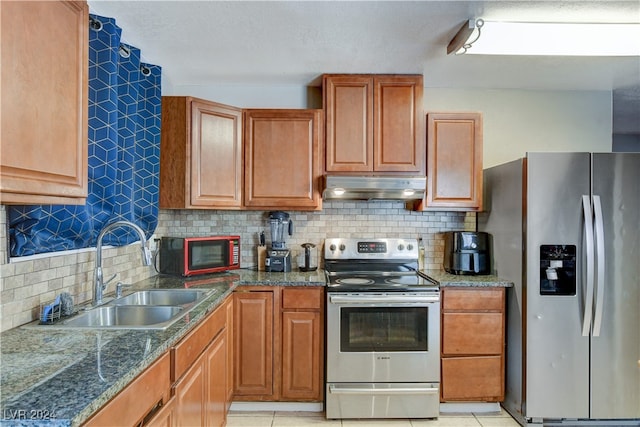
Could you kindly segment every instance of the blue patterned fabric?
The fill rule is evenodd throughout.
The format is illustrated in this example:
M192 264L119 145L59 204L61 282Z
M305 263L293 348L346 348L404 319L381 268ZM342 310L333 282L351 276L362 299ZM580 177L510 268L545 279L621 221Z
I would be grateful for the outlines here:
M92 25L89 31L89 51L88 196L85 206L67 205L9 206L7 210L10 229L10 256L22 256L95 246L98 234L105 225L117 220L128 220L140 226L148 237L156 230L158 215L160 130L161 124L161 66L140 63L140 49L121 44L121 31L114 19L91 15L91 19L98 21L103 25L98 31ZM138 240L138 236L128 228L115 230L104 237L103 244L119 246Z

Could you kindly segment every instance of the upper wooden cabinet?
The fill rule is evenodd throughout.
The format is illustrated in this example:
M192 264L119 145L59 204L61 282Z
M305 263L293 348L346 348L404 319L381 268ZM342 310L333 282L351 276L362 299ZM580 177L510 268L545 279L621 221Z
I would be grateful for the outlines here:
M322 132L322 110L265 110L245 110L244 122L244 142L245 146L244 163L245 184L244 189L244 206L249 208L264 209L275 208L280 209L317 210L321 209L321 189L320 144Z
M190 97L173 97L162 97L162 117L160 171L160 191L159 204L160 208L240 209L242 202L242 110L234 107Z
M324 103L326 126L325 155L325 169L327 173L393 173L419 175L425 175L423 104L423 79L421 75L324 75L323 80Z
M482 113L453 112L451 113L428 113L427 121L427 194L425 199L413 207L419 210L447 210L478 211L482 210L482 182L483 178L482 145Z
M0 202L4 204L85 204L88 187L88 147L87 143L88 125L88 7L85 1L4 2L0 2L1 27L1 50L2 74L0 165Z

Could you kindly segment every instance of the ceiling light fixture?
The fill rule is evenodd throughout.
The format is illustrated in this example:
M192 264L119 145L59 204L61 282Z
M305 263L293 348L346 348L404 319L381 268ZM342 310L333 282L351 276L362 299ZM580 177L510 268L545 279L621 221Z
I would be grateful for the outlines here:
M482 19L466 21L448 45L447 54L518 55L561 56L640 56L640 24L626 23L540 23L487 21Z

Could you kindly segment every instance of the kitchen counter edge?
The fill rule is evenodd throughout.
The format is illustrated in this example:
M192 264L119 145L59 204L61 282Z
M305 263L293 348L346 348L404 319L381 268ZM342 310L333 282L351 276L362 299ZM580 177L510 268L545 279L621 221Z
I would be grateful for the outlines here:
M438 283L441 288L448 287L503 287L507 288L515 286L512 282L500 278L494 275L456 275L448 273L442 270L422 270L421 272Z

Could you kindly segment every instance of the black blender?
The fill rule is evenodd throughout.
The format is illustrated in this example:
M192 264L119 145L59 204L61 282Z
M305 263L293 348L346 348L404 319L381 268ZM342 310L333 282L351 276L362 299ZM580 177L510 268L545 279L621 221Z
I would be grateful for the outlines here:
M292 236L293 232L293 223L288 213L280 211L274 211L269 213L269 223L271 234L271 248L268 250L265 262L265 270L273 272L291 272L291 255L290 251L286 246L286 235Z

